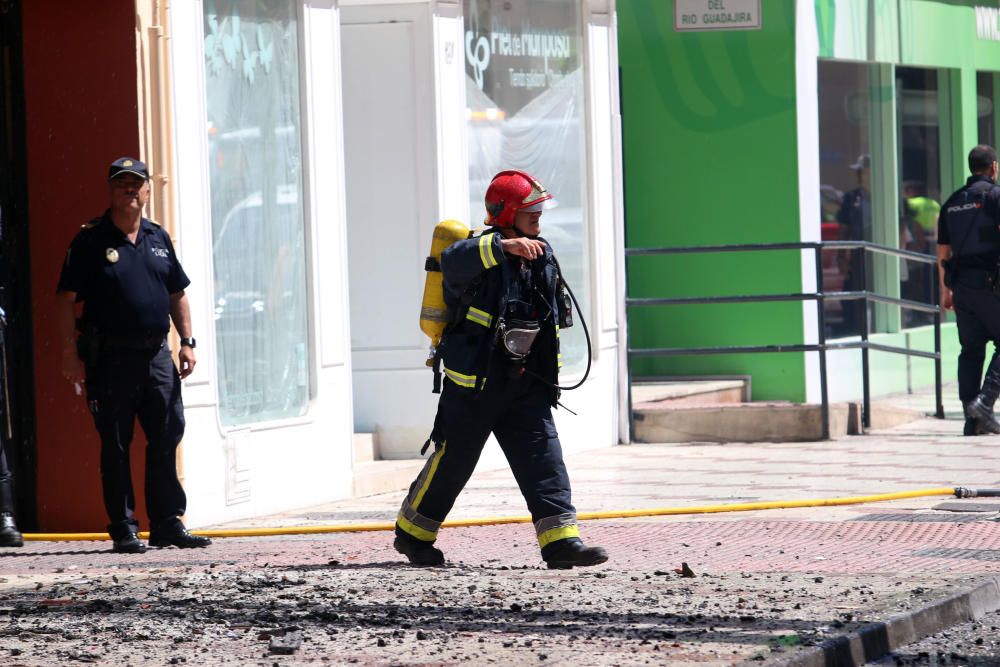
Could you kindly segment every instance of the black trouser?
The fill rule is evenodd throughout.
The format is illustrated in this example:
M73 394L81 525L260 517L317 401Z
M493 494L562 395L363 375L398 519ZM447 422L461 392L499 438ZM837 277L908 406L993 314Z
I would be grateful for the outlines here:
M981 390L990 393L1000 390L1000 356L997 352L997 346L1000 341L1000 295L994 292L979 281L980 272L963 271L962 280L953 286L953 299L961 348L958 364L959 397L965 403L974 400ZM987 342L994 342L994 353L983 381L983 372Z
M5 433L0 433L0 513L14 513L13 482L13 476L8 464L5 451L7 438ZM0 430L6 430L5 424L0 424ZM0 412L0 420L2 420L2 412Z
M108 532L114 539L138 530L138 522L134 515L135 501L130 468L130 448L137 416L147 440L145 478L145 500L152 530L171 530L186 510L186 496L178 480L176 469L176 448L182 438L185 426L180 379L166 343L154 350L112 349L104 351L96 368L88 369L87 398L101 441L101 474L105 508L109 518Z
M13 474L7 460L6 449L8 440L7 435L7 430L9 415L5 414L9 402L4 394L7 390L7 379L4 375L6 370L5 366L6 359L0 359L0 398L0 436L0 513L14 513ZM3 333L0 329L0 345L4 345ZM6 349L0 349L1 353L6 354Z
M509 380L499 375L489 379L482 393L478 396L445 380L435 422L436 450L412 485L397 518L396 533L403 538L433 542L442 523L473 472L488 436L493 432L506 457L531 514L541 548L555 541L579 536L575 510L571 501L571 489L549 403L549 389L529 376Z

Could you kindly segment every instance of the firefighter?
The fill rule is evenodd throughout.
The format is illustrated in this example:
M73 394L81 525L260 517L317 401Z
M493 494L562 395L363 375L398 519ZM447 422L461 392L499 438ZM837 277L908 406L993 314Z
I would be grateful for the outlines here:
M478 236L454 242L441 255L445 299L452 319L438 348L444 375L444 385L430 439L435 448L404 500L396 521L394 548L416 566L443 565L444 555L434 544L442 523L473 472L489 434L495 434L530 510L543 561L551 568L563 569L605 563L608 554L600 547L587 546L581 541L566 468L552 414L559 397L558 380L561 279L551 246L539 235L542 209L553 204L551 195L532 176L520 171L502 171L494 177L485 194L488 229Z
M939 217L937 254L940 266L942 307L955 310L961 350L958 365L959 395L965 411L964 435L976 435L983 432L1000 433L1000 426L994 414L993 407L1000 391L1000 361L995 353L983 380L983 367L987 342L992 341L996 351L1000 338L1000 276L998 272L1000 257L1000 190L996 182L998 171L997 153L993 147L981 145L970 150L968 161L971 174L966 183L947 200Z

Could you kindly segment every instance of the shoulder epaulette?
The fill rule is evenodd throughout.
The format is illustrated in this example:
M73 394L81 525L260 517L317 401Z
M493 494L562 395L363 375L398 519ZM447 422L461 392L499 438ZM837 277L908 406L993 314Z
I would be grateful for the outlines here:
M158 227L162 227L162 225L156 221L151 219L147 219L149 222Z
M99 223L95 222L92 222L81 225L81 230L88 230L93 228Z

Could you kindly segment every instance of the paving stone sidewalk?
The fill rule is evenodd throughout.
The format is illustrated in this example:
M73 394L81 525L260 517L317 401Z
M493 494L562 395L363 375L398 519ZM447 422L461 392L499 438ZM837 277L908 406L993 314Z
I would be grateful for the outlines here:
M208 550L160 549L129 558L108 553L106 543L31 543L22 550L0 550L0 662L31 665L78 661L126 664L141 655L152 664L279 664L308 662L340 664L721 664L816 664L816 646L971 589L1000 575L1000 500L955 500L942 497L911 499L871 505L590 521L583 523L584 539L608 547L612 560L596 568L552 572L542 567L529 524L443 529L439 543L449 560L446 568L404 568L387 532L219 540ZM880 433L822 443L643 445L598 450L568 457L576 505L581 512L861 495L938 487L1000 488L1000 437L962 438L959 421L926 419ZM329 504L226 526L319 525L393 520L402 492ZM523 515L523 503L508 470L477 471L452 513L452 519ZM684 577L682 563L695 575Z

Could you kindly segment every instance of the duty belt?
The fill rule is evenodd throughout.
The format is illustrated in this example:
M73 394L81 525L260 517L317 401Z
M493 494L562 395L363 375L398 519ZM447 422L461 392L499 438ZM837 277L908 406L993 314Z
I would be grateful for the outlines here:
M154 334L150 335L109 335L101 337L102 346L106 349L133 350L148 351L159 349L165 341L165 334Z

